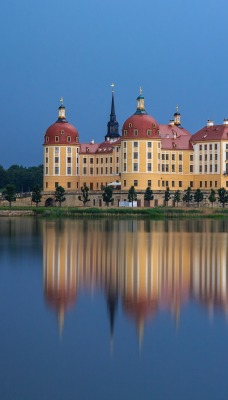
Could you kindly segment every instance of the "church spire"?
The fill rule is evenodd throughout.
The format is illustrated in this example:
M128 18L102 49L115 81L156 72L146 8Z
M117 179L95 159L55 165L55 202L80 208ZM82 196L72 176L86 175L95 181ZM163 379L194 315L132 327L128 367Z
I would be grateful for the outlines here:
M111 141L115 141L120 137L119 132L119 125L117 121L116 120L115 108L114 97L114 84L111 85L112 89L112 93L111 108L110 119L108 123L107 124L107 133L105 137L105 140Z

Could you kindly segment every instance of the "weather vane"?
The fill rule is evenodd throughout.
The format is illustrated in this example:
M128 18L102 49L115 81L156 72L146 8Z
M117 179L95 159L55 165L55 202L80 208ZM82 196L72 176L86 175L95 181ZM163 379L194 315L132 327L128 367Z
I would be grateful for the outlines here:
M111 84L112 90L113 93L114 91L114 85L115 87L114 83Z
M142 95L142 87L140 85L140 95Z
M177 103L176 108L176 112L180 111L179 110L179 107Z
M64 101L62 96L60 99L61 106L62 104L63 106L63 101Z

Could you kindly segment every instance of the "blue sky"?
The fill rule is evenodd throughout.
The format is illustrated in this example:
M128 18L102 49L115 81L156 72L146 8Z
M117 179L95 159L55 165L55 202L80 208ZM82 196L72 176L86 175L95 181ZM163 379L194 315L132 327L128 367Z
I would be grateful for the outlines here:
M60 96L64 97L68 121L78 128L81 143L92 140L102 141L106 133L106 127L110 112L111 90L110 83L115 82L115 98L117 119L121 128L125 119L135 112L136 100L141 85L145 99L147 112L155 117L159 123L167 123L172 116L178 102L183 126L193 133L205 125L207 119L213 119L217 123L222 123L223 118L228 118L227 85L227 76L228 54L227 49L228 27L227 21L228 9L228 2L224 0L146 0L142 1L128 0L38 0L6 0L1 7L1 21L0 25L1 41L0 84L2 104L0 162L5 168L13 164L28 166L42 164L42 147L44 132L57 118L57 112Z

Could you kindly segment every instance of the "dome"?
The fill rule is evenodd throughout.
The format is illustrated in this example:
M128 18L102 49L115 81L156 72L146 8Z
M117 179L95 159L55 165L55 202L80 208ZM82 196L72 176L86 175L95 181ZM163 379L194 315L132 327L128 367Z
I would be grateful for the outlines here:
M147 114L134 114L125 121L123 125L122 132L122 136L125 138L135 138L136 140L137 136L140 139L145 138L149 139L151 137L158 137L159 133L159 126L156 120L151 116Z
M64 144L69 144L69 143L73 144L78 143L78 132L76 128L74 126L67 122L59 122L57 121L48 128L45 134L45 144L57 144L55 143Z
M68 143L74 144L78 143L78 133L77 129L66 120L65 109L65 105L61 104L59 108L59 113L57 121L53 124L46 130L44 140L45 144L70 144ZM61 103L64 100L62 99L61 99Z
M142 91L140 87L140 94L137 98L137 108L135 114L130 117L124 122L122 130L122 137L126 138L143 139L148 139L152 137L158 137L159 133L159 125L155 119L152 116L148 115L144 107L144 98L142 95Z

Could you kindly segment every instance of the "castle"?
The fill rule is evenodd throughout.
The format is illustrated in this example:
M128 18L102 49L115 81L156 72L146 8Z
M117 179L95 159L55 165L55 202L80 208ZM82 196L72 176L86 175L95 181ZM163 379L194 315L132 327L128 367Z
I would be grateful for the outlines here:
M58 120L46 130L44 137L44 183L43 187L46 197L51 196L58 186L62 186L71 197L71 204L77 202L77 196L73 197L84 184L89 188L91 194L97 193L97 197L93 197L93 205L102 205L101 188L110 184L119 189L117 202L121 200L121 193L127 193L130 187L134 186L137 192L145 192L147 187L151 187L153 191L163 194L168 186L172 192L178 190L182 191L190 187L194 190L198 188L206 192L211 189L228 188L228 120L224 119L223 125L214 125L213 121L208 120L206 125L192 136L181 124L181 115L177 107L174 117L168 124L160 124L146 112L144 98L141 88L137 100L136 112L124 122L121 135L115 112L114 91L112 91L110 120L107 125L107 131L104 142L96 143L92 140L89 144L80 142L78 130L66 120L66 110L62 99L59 109Z

